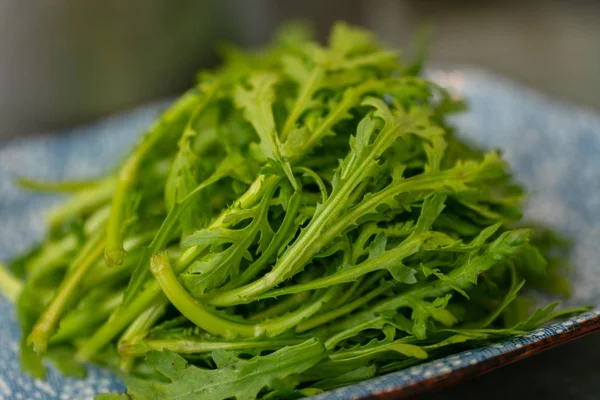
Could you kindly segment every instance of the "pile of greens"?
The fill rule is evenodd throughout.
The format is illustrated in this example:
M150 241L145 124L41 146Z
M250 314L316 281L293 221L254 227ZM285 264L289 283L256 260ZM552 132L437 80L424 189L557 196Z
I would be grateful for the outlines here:
M458 139L445 117L464 106L439 86L419 76L422 62L404 63L396 52L380 46L369 32L341 23L334 27L326 47L310 40L298 26L284 30L268 48L250 54L227 47L221 68L199 73L197 84L170 106L116 171L94 181L57 183L22 181L30 189L73 194L49 214L50 235L39 247L13 262L13 270L25 278L16 302L23 335L21 351L23 367L34 376L43 376L42 358L54 360L65 373L82 375L81 362L96 362L122 372L129 393L104 398L162 399L275 399L303 397L393 371L446 354L530 330L558 316L581 309L555 311L556 303L530 313L531 303L520 292L526 282L544 288L562 288L554 258L545 262L545 246L536 246L531 229L515 226L521 216L522 189L514 183L498 152L482 153Z

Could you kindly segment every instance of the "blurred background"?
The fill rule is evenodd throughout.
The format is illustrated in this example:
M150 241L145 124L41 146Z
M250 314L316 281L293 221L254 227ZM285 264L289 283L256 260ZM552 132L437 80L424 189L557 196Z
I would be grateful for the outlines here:
M89 122L99 117L180 92L192 83L196 70L216 63L215 45L223 41L231 41L244 46L255 46L265 42L278 24L291 18L302 18L313 22L321 38L325 37L332 22L339 19L368 26L385 41L401 49L408 48L416 29L426 22L436 28L429 58L439 66L469 65L481 67L507 76L524 84L571 101L600 110L600 1L596 0L330 0L275 1L271 0L178 0L80 2L76 0L57 0L50 2L3 0L0 4L0 137L16 136L53 130Z

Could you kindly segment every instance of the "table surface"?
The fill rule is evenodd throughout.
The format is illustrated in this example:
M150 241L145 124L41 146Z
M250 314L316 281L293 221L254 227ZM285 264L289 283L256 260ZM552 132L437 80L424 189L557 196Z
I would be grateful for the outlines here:
M540 399L549 400L558 399L581 400L598 400L600 396L600 334L592 334L508 366L499 369L471 380L437 392L418 397L419 400L451 400L455 399L466 400L501 400Z

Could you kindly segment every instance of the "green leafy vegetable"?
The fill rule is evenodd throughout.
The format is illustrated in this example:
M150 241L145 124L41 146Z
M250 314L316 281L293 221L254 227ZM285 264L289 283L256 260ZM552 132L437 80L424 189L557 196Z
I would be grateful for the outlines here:
M99 396L106 399L266 399L299 398L410 366L470 346L483 344L535 328L555 318L586 309L556 310L556 303L531 313L532 304L521 293L526 286L568 293L555 250L562 245L547 232L518 225L524 191L513 182L508 167L497 152L482 152L461 141L447 122L447 115L465 106L440 87L419 76L424 54L411 64L379 44L371 33L339 22L334 26L327 46L310 40L303 29L287 29L268 48L249 53L228 48L222 67L199 74L197 85L168 108L116 171L96 180L60 183L20 180L25 188L47 192L70 193L70 197L49 213L50 236L37 248L13 262L13 269L22 282L1 266L0 288L16 305L24 339L21 344L22 367L36 377L44 376L43 358L53 361L67 374L82 375L81 361L92 361L123 371L128 393Z
M133 399L165 399L199 398L209 400L227 399L234 397L239 400L256 398L263 389L268 390L276 389L282 385L288 386L293 383L285 379L311 367L320 361L325 355L324 347L319 341L312 339L296 346L286 347L266 356L256 356L248 360L241 359L223 350L216 350L212 355L216 365L216 369L204 369L190 365L185 359L172 352L149 352L146 361L171 381L167 383L147 381L134 378L125 379L129 389L129 396Z
M17 278L8 270L6 266L0 264L0 291L9 301L15 302L19 295L22 290L23 283Z

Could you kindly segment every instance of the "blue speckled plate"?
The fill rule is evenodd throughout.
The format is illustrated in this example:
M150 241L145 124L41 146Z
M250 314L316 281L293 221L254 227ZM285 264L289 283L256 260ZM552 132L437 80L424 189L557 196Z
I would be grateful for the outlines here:
M527 219L539 220L574 238L575 247L573 252L575 295L568 303L600 305L600 212L600 115L575 107L556 102L502 79L477 70L431 71L432 78L469 101L470 111L456 120L464 135L487 148L501 148L519 178L532 192L527 213ZM6 260L24 250L44 234L45 225L42 217L44 210L60 199L17 190L12 183L14 177L60 178L99 174L116 161L115 156L126 152L133 144L138 133L147 127L164 105L157 104L110 118L87 127L74 129L61 135L49 135L28 140L0 143L0 259ZM594 311L498 344L458 354L314 397L319 400L377 398L389 395L408 396L429 388L452 383L514 361L554 345L600 329L600 311ZM91 367L85 380L67 379L51 369L46 381L34 381L19 371L17 340L19 336L12 305L0 298L0 399L89 399L96 393L123 389L123 385L107 371Z

